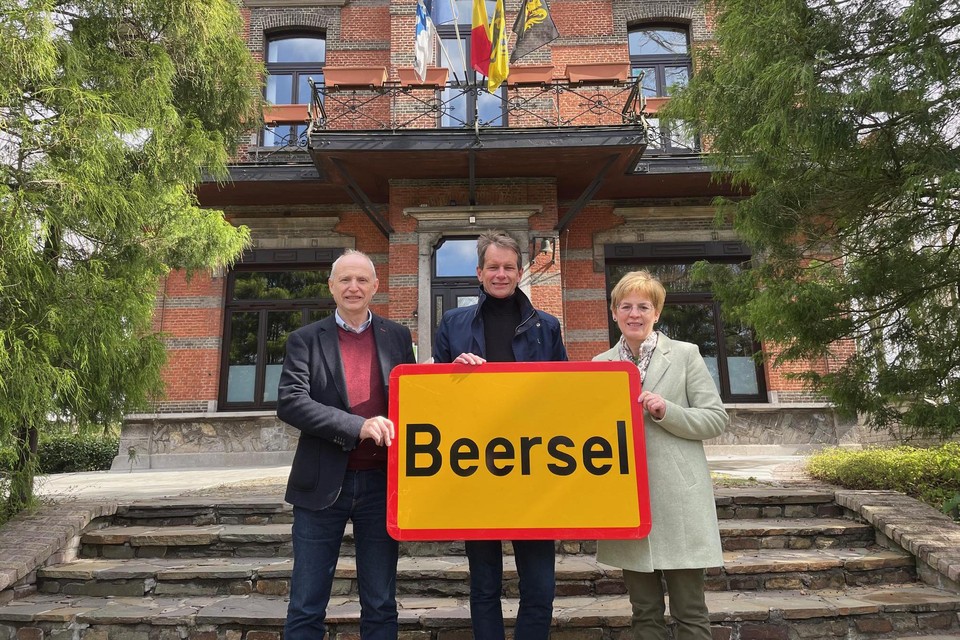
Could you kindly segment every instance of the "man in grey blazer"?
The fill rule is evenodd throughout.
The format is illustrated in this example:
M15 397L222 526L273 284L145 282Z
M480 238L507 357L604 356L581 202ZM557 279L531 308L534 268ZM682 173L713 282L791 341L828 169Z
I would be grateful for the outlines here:
M301 431L284 498L294 506L293 540L294 562L284 640L313 640L323 638L326 631L325 618L346 521L353 523L361 613L361 636L366 640L395 640L398 632L395 590L398 545L386 532L386 451L394 436L394 426L387 416L387 384L394 365L415 362L409 329L371 313L369 306L378 286L374 265L366 255L350 249L334 262L328 284L336 305L335 314L289 334L278 392L277 417Z

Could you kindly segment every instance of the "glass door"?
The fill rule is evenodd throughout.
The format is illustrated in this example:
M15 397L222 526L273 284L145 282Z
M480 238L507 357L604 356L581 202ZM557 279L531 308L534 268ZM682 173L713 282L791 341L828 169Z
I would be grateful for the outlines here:
M479 284L476 272L477 264L477 237L452 237L442 239L435 249L434 255L431 291L432 296L431 331L434 336L444 312L452 309L473 305L479 303Z

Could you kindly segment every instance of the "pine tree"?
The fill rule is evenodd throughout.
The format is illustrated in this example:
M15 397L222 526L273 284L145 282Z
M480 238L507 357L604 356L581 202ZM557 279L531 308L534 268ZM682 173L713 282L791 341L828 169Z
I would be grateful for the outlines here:
M172 268L192 271L222 267L236 259L248 241L248 231L230 226L219 211L199 207L193 191L204 173L223 178L227 161L247 127L258 118L260 68L244 45L239 8L230 0L0 0L0 215L0 438L16 440L19 455L7 505L8 511L20 509L31 499L37 432L63 420L78 428L91 428L114 422L162 392L160 369L164 361L163 345L150 326L158 283Z
M755 267L737 278L729 274L717 290L732 316L753 325L760 338L784 346L783 360L829 358L829 344L844 339L856 340L857 354L829 373L806 373L805 378L849 413L861 413L871 425L944 436L960 432L960 148L960 3L956 0L768 0L715 0L716 42L698 55L694 78L669 106L665 116L696 123L716 165L744 190L744 198L726 200L720 210L758 251Z

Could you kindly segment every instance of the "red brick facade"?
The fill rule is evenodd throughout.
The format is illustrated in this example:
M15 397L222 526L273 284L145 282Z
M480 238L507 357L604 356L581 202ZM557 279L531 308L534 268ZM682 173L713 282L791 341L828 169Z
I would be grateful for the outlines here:
M284 203L284 190L274 185L275 193L261 195L271 206L212 200L203 204L224 209L231 221L251 227L256 249L354 248L367 252L376 262L380 286L372 309L408 326L419 344L421 361L427 359L424 311L431 308L428 287L429 249L443 237L506 227L532 255L523 282L535 305L560 318L570 359L586 360L609 347L604 247L619 243L674 243L738 241L731 226L714 226L710 192L679 189L670 197L651 196L665 188L653 181L650 193L642 187L627 199L590 201L562 231L553 231L573 203L559 198L557 182L549 178L477 179L475 190L476 207L470 207L470 186L466 176L461 180L393 180L389 186L389 200L382 210L393 231L387 238L362 209L353 204ZM397 78L396 68L413 64L414 0L365 0L304 6L299 1L286 8L275 2L246 2L243 11L250 50L261 59L270 33L289 31L317 33L326 37L326 66L376 65L386 67L389 77ZM220 396L226 277L197 276L189 282L176 272L163 283L157 300L155 328L165 335L169 358L165 373L167 393L156 409L162 412L215 412ZM710 42L710 21L697 1L628 2L553 0L551 11L562 38L525 59L523 64L554 64L558 78L568 63L628 61L627 29L640 23L680 25L689 31L691 48ZM798 382L785 377L799 369L766 367L766 382L769 402L815 401ZM542 236L550 238L554 250L541 254L531 241ZM507 25L512 25L519 2L507 1ZM852 353L853 344L843 344L834 351L839 360ZM828 371L835 362L812 363L818 371ZM382 109L389 110L390 101L381 100ZM608 124L594 120L585 125ZM368 122L357 128L374 128Z

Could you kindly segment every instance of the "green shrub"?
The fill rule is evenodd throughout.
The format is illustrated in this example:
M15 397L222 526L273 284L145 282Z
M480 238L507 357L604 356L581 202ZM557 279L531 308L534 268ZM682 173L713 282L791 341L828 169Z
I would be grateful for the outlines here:
M41 436L38 446L37 459L37 474L45 474L88 471L108 470L119 449L119 438L114 436L92 436L62 433L48 436Z
M813 477L851 489L897 490L920 500L956 517L957 506L960 502L960 443L948 443L937 447L925 448L902 446L887 448L872 448L859 451L843 449L828 449L812 455L807 462L807 470Z

